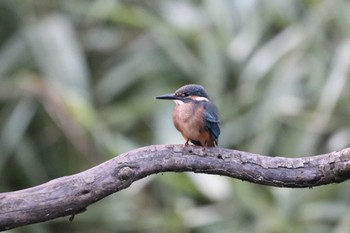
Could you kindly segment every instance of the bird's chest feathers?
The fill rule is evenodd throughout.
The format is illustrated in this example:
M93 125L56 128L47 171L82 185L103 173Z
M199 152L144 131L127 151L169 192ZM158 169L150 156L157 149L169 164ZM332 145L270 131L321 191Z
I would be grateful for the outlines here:
M173 112L173 119L175 127L186 137L192 138L196 138L201 133L205 130L204 126L203 117L203 113L204 109L197 105L187 104L182 104L176 106Z

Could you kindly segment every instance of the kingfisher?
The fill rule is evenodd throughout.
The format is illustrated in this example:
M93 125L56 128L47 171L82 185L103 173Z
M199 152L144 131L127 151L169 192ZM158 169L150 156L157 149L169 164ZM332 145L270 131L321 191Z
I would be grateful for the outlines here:
M182 87L175 91L175 93L167 94L154 97L157 99L173 100L176 105L173 111L172 116L174 125L178 131L180 131L186 141L185 146L189 145L189 141L195 145L206 147L213 147L217 146L220 133L218 111L215 105L211 102L207 93L203 86L195 84L190 84Z

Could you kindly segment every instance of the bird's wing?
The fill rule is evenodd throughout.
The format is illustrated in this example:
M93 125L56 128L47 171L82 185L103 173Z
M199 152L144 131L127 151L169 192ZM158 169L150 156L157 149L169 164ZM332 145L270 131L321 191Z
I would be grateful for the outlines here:
M209 103L208 103L205 108L204 114L205 124L206 127L209 131L213 138L217 141L220 134L220 132L219 123L220 123L216 107L213 104Z

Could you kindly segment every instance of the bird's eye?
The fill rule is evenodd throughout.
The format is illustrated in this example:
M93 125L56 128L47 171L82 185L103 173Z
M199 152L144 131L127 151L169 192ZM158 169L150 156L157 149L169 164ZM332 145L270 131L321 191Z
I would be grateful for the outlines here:
M190 93L186 92L182 94L184 95L182 96L186 97L190 95Z

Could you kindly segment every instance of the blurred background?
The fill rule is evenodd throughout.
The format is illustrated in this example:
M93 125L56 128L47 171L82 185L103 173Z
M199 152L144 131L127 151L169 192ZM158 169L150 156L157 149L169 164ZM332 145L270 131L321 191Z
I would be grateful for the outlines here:
M205 86L220 112L222 132L218 146L273 156L299 157L324 153L350 146L349 74L350 70L350 1L236 0L143 0L0 0L0 192L7 192L34 186L55 178L80 172L132 149L153 144L185 143L172 124L171 113L175 103L155 100L154 96L172 92L184 84L195 83ZM145 232L226 233L230 232L251 233L292 232L343 233L350 232L350 186L349 182L310 189L287 189L266 187L224 177L186 173L166 173L152 176L135 183L128 189L108 197L89 207L87 212L77 215L72 223L65 218L15 229L8 232L116 232L120 233Z

